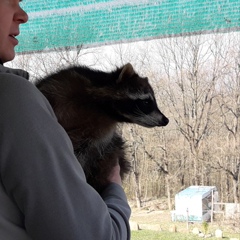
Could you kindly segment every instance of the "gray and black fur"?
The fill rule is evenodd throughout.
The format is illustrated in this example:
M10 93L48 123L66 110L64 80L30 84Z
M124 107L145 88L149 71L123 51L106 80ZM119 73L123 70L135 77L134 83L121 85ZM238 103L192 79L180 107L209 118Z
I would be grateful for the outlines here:
M121 136L117 133L116 129L118 123L135 123L147 127L164 126L168 124L168 120L158 109L152 88L149 83L147 78L140 77L134 70L131 64L126 65L111 72L106 72L95 70L82 66L73 66L50 75L43 79L37 81L36 85L49 101L53 108L59 122L67 132L73 144L74 150L77 157L85 172L88 183L94 187L97 191L101 191L102 187L107 184L107 179L112 168L116 165L118 160L121 167L121 175L122 177L130 171L130 162L125 158L124 142Z

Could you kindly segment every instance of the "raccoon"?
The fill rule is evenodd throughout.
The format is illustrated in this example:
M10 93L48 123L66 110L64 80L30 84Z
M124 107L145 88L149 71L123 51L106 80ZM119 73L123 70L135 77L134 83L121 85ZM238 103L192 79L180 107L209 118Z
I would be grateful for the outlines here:
M105 72L96 70L83 66L73 66L63 69L36 82L36 86L47 98L53 109L59 122L66 131L72 142L75 154L78 160L82 166L86 176L87 182L99 192L108 183L107 179L113 167L119 162L121 169L121 177L124 178L125 174L129 173L131 167L130 163L126 158L124 141L118 132L117 127L119 123L134 123L146 127L166 126L169 121L158 109L153 90L149 83L147 78L140 77L134 70L131 64L129 63L111 72Z

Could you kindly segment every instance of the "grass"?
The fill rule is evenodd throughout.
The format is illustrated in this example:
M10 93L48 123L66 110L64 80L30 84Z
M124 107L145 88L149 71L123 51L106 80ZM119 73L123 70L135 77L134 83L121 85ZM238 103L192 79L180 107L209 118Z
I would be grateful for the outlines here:
M132 235L131 240L162 240L160 239L167 240L197 240L201 239L201 238L190 233L189 234L185 233L173 233L165 231L160 232L147 230L141 230L139 231L132 231ZM223 239L228 239L231 237L239 238L240 240L240 236L237 234L232 234L229 236L224 236ZM219 240L219 238L211 237L210 240Z
M140 231L132 231L132 235L131 240L158 240L162 239L167 240L189 240L187 239L196 240L194 239L198 240L200 239L194 236L189 234L190 235L178 233L162 232L150 231L146 230L142 230Z

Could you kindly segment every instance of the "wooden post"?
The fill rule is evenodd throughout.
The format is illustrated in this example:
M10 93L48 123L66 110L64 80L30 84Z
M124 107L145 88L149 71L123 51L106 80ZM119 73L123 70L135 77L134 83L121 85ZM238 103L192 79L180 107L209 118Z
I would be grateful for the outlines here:
M212 192L212 194L211 198L212 196L211 201L212 201L211 204L211 224L213 222L213 218L214 204L213 193L213 189Z

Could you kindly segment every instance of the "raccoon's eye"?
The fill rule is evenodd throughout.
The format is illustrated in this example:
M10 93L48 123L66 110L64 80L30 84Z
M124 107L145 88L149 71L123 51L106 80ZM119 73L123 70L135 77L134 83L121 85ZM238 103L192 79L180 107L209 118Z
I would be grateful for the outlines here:
M143 99L139 100L139 104L141 104L143 106L147 106L151 104L152 102L153 101L149 98L147 99Z
M147 100L143 100L142 103L142 104L147 105L149 105L151 103L150 100L146 99Z
M139 109L143 112L147 114L152 111L153 106L152 101L150 98L149 99L139 100L137 101L137 105Z

